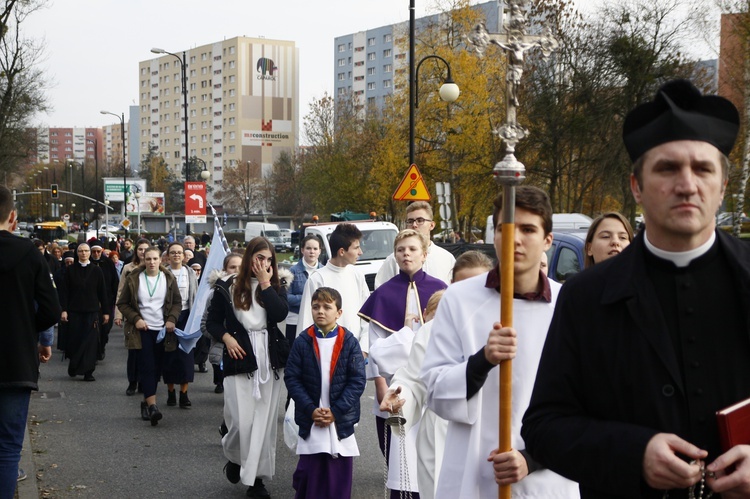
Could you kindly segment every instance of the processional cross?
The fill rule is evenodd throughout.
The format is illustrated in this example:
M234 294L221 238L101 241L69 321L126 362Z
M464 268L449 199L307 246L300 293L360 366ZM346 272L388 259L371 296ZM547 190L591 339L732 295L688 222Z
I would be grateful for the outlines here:
M502 231L502 242L499 268L501 301L500 322L505 327L513 327L514 248L515 234L515 187L525 181L525 167L514 155L516 144L528 135L528 130L517 123L517 111L519 107L519 90L523 74L524 54L539 47L545 60L559 45L547 27L541 35L526 35L528 0L508 0L509 15L504 34L488 33L484 23L478 24L466 39L481 58L489 44L495 44L507 52L508 60L506 83L506 121L493 131L505 142L505 157L492 169L497 183L503 186ZM500 364L499 442L499 452L511 451L511 431L512 361L505 361ZM510 485L500 485L498 496L502 499L511 499Z

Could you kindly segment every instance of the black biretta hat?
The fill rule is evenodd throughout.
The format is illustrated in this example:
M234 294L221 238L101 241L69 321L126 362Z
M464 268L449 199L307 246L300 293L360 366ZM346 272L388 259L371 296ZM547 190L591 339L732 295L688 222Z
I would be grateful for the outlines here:
M728 156L734 145L739 128L739 114L735 106L728 100L722 97L713 95L704 95L688 80L681 79L668 82L659 89L653 101L642 104L630 111L624 122L623 131L623 138L628 154L633 162L650 149L654 147L668 142L680 140L691 140L708 142Z

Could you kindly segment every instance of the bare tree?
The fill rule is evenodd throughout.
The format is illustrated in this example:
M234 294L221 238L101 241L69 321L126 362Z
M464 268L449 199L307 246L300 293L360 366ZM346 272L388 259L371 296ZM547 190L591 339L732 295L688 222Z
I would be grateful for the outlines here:
M48 110L47 102L44 92L46 82L42 72L37 65L43 53L40 44L24 37L22 33L22 26L25 19L44 4L44 0L6 0L0 12L0 171L11 172L17 171L24 160L28 158L36 146L34 135L29 133L30 121L34 114Z

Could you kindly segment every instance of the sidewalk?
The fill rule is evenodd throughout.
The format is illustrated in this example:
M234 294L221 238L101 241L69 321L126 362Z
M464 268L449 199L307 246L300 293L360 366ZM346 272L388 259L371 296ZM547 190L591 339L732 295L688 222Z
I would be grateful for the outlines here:
M19 467L27 474L28 478L22 481L17 483L16 499L39 499L37 482L36 469L33 462L30 438L27 423L24 438L24 440Z

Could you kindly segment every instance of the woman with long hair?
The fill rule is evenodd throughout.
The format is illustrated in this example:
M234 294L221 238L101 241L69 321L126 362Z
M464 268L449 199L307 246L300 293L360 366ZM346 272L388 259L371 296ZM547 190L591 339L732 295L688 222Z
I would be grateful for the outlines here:
M150 247L144 252L143 263L129 274L116 305L125 319L125 340L127 348L138 350L138 381L142 388L144 398L141 404L141 417L156 426L162 415L156 404L156 389L161 373L161 366L164 350L177 348L177 340L174 331L181 309L182 300L177 282L172 273L160 266L160 250L155 247ZM158 338L163 329L165 334L163 342Z
M133 253L131 262L124 265L121 271L116 303L122 292L126 278L130 273L141 265L146 250L151 247L151 244L145 237L136 241L135 251ZM126 395L131 396L135 394L137 387L138 374L137 373L137 349L128 349L128 354L126 367L128 382L128 386L126 390ZM123 322L122 314L117 306L115 309L115 325L122 326Z
M617 212L608 212L601 215L594 220L590 226L585 239L585 245L584 268L588 268L607 259L617 255L623 250L632 242L634 235L630 224L626 218L621 214Z
M280 283L274 246L264 237L256 237L248 243L238 274L225 277L217 281L209 309L206 325L207 330L215 340L223 343L224 395L224 417L228 430L222 441L223 450L228 461L224 469L230 483L248 484L247 497L265 498L269 496L262 479L271 479L275 472L278 403L289 346L277 324L285 319L288 309L285 290Z

